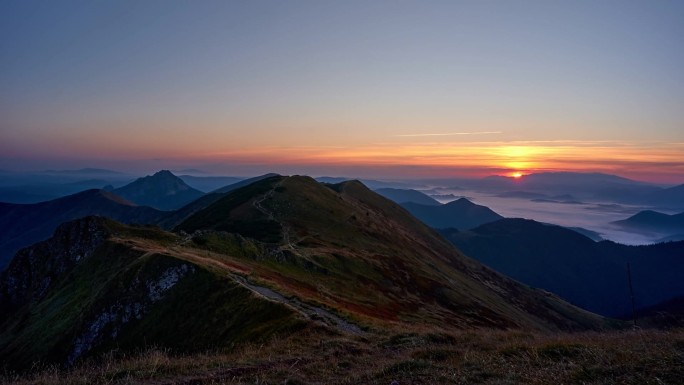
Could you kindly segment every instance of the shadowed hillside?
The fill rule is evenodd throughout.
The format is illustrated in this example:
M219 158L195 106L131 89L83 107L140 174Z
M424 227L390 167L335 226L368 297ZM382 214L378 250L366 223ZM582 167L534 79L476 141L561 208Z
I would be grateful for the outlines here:
M424 205L411 202L403 203L402 206L413 215L429 226L435 228L446 228L469 229L480 225L486 223L504 218L487 207L475 204L464 198L462 198L442 205Z
M607 241L596 242L574 231L525 219L504 219L466 231L442 230L445 236L466 254L503 273L526 284L553 292L581 307L604 315L616 317L631 313L631 308L626 269L627 262L631 263L636 302L638 307L653 305L684 293L684 242L639 246L626 246Z
M76 194L50 201L32 204L16 204L0 203L0 267L1 271L19 249L50 237L60 223L90 215L102 215L126 223L152 223L160 220L165 214L152 208L137 206L114 194L103 190L88 190Z

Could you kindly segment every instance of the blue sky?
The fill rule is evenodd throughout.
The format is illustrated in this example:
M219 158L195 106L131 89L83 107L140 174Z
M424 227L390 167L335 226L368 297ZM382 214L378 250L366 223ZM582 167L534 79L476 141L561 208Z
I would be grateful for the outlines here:
M661 169L659 178L678 179L684 171L684 114L684 49L684 2L671 1L169 1L0 1L0 168L40 168L44 165L134 167L153 169L162 166L205 166L217 173L270 170L305 173L330 167L338 172L404 173L408 169L431 174L459 174L467 168L483 174L558 169L601 170L642 177ZM596 164L576 162L596 154Z

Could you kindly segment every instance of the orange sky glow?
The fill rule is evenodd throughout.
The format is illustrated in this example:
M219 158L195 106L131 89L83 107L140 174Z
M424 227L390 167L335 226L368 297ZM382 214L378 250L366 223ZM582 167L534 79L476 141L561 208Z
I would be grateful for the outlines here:
M97 167L140 174L163 169L195 169L205 174L247 176L268 172L372 178L430 178L504 176L550 171L603 172L639 180L672 184L684 184L684 51L682 47L684 2L525 2L493 1L399 2L393 1L331 2L169 1L160 8L158 2L136 2L134 7L126 2L85 2L75 7L53 2L16 1L7 3L0 13L0 46L4 47L0 83L0 171L32 171Z
M438 170L441 175L451 169L451 176L463 175L481 177L494 174L512 176L516 173L526 174L549 171L607 172L642 180L664 181L669 180L677 182L684 173L684 143L638 143L554 141L541 142L475 142L402 144L394 143L381 143L363 146L337 146L253 147L221 152L210 152L186 154L187 158L204 161L224 161L240 163L261 163L297 165L303 166L314 165L356 166L387 168L417 167L426 170Z

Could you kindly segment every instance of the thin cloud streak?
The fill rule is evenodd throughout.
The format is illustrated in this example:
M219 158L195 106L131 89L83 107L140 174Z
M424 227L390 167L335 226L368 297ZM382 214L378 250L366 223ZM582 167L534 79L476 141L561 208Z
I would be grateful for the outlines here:
M419 137L442 136L448 136L471 135L485 135L502 134L502 131L484 131L480 132L464 132L442 133L433 133L411 134L399 134L395 136L402 137Z

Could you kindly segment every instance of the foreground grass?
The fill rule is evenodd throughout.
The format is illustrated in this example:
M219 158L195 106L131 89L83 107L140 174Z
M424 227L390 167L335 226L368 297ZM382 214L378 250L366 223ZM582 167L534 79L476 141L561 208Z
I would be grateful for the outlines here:
M177 355L170 351L151 349L136 355L118 356L114 354L86 362L67 370L54 367L37 367L30 373L0 375L0 382L11 384L271 384L389 384L396 381L400 384L680 384L684 378L684 330L660 331L640 331L546 335L510 331L440 332L430 331L373 336L332 335L319 328L285 338L277 338L265 344L250 344L238 347L228 353L217 352L189 355Z

